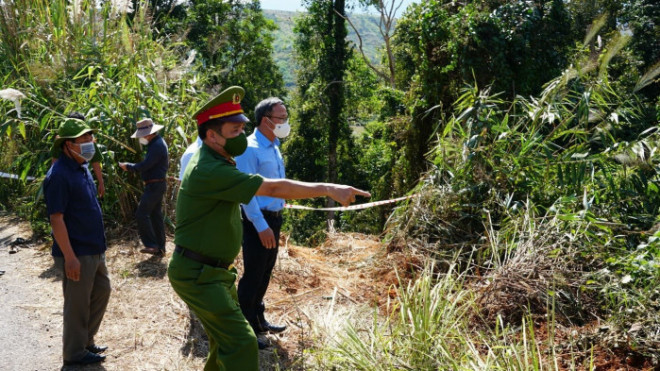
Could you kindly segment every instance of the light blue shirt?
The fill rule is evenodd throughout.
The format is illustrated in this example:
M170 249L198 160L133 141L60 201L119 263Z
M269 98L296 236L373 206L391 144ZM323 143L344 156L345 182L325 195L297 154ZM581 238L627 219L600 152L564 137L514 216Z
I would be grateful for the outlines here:
M192 157L199 149L202 145L202 139L198 136L195 142L191 143L187 148L180 160L180 167L179 180L182 180L186 168L188 163Z
M252 174L259 174L265 178L276 179L281 179L285 178L285 172L283 159L279 148L280 142L276 137L273 143L257 129L248 138L248 146L245 152L241 155L235 158L238 170L245 173ZM254 196L250 202L242 205L247 217L253 224L258 232L262 232L269 227L263 216L261 210L275 211L279 211L283 209L285 202L283 199L264 196Z

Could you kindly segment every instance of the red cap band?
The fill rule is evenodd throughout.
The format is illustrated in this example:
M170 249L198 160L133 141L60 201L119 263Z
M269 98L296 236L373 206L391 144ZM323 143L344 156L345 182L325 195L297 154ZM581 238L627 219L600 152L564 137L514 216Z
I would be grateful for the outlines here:
M211 119L225 117L237 114L243 114L244 112L241 107L240 103L226 102L215 106L197 115L198 126Z

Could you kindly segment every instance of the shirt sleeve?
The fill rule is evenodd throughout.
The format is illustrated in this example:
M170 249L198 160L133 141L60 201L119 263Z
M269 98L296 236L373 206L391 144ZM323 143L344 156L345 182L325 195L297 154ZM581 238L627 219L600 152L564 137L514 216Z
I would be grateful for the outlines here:
M190 192L212 200L219 200L246 204L250 201L261 185L264 179L259 175L246 174L240 171L233 166L219 163L214 166L209 167L197 165L189 176L188 181L183 181L181 189L186 192Z
M260 209L257 200L253 196L249 203L242 205L244 211L248 219L254 226L258 233L270 228L264 217Z
M179 179L182 180L187 166L194 153L195 152L190 152L186 151L182 156L180 160L180 166Z
M68 204L69 192L69 187L64 177L56 175L48 178L44 185L44 195L46 202L48 216L57 213L64 213Z
M133 171L140 172L140 173L146 171L159 164L161 158L163 154L161 147L156 145L158 143L154 143L153 150L147 150L144 160L136 164L128 163L127 166L128 169Z
M260 209L257 201L255 197L252 197L251 201L243 204L243 209L247 217L252 223L257 231L257 232L261 232L265 230L269 227ZM245 153L235 158L238 170L247 174L257 174L258 160L254 150L250 147L248 147Z

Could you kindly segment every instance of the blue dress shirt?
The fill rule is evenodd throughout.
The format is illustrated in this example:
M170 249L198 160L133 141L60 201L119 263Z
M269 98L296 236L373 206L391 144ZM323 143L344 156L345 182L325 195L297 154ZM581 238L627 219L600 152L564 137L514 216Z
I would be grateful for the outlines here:
M180 165L179 180L182 181L187 165L192 157L201 147L203 143L200 137L198 136L195 142L191 143L187 148L182 156L180 160Z
M62 212L71 246L76 256L103 254L106 249L106 241L101 208L96 196L97 188L88 169L62 153L59 158L50 168L44 180L43 189L48 215ZM61 257L63 255L57 243L53 237L52 255Z
M277 138L272 142L261 133L257 128L248 138L248 146L245 152L241 155L235 158L238 169L242 172L252 174L259 174L265 178L274 179L281 179L285 178L285 172L283 159L279 148L280 142ZM285 202L283 199L264 196L254 196L248 204L243 204L243 209L247 217L253 224L258 233L265 230L269 227L260 210L264 210L277 212L283 209Z

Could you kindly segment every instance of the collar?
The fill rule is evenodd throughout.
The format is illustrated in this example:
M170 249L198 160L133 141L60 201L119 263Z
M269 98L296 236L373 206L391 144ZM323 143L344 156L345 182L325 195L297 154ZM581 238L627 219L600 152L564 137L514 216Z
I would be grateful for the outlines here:
M152 140L151 139L147 145L147 147L151 146L154 143L160 139L158 138L162 138L157 134L156 135Z
M235 165L234 161L225 157L211 148L211 147L202 142L202 146L200 147L200 151L204 152L199 154L201 158L201 155L206 154L212 156L214 159L219 160Z
M275 145L279 147L280 143L279 138L275 137L272 143L258 128L256 128L254 134L256 139L260 147L269 147Z
M58 157L58 161L61 161L62 165L72 170L84 169L84 168L83 164L86 162L80 163L80 164L73 159L68 156L64 153L64 150L62 150L59 159Z

